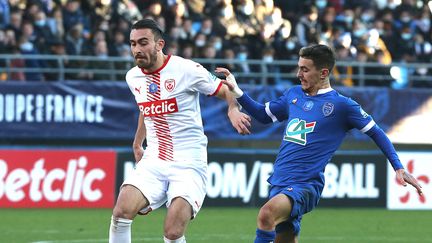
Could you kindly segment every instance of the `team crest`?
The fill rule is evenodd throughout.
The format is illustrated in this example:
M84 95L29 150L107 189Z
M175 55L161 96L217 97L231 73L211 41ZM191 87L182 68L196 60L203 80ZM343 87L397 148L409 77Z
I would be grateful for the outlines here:
M149 92L152 93L156 93L158 89L157 84L153 83L152 82L149 86Z
M172 92L174 90L175 86L175 80L173 79L167 79L169 80L165 80L165 88L168 92Z
M306 101L303 106L303 110L306 111L310 111L313 107L314 103L311 101Z
M323 111L324 116L328 116L333 113L334 109L334 104L329 102L327 102L323 105L322 109L322 113Z

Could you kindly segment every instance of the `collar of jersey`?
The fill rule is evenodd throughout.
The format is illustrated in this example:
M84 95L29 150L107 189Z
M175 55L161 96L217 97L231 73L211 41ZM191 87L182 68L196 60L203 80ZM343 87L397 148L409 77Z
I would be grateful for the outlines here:
M322 94L327 93L333 90L330 86L329 88L321 89L320 88L317 92L317 94Z
M143 68L141 68L141 70L144 74L148 75L158 73L166 66L168 62L171 57L171 55L169 54L161 67L160 67L156 70L152 72L145 72Z
M316 95L323 94L327 93L333 90L333 88L329 87L330 88L320 89L318 90ZM306 96L311 96L307 93L305 93Z

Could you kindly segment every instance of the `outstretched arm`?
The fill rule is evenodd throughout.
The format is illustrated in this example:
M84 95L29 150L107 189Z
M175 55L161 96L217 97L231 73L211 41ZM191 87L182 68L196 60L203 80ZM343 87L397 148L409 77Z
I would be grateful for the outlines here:
M270 123L274 120L267 114L266 110L266 106L263 105L255 101L240 89L236 81L234 76L232 75L228 69L218 67L215 71L219 73L223 73L227 79L221 81L227 86L229 90L232 94L242 106L244 110L245 110L253 117L257 120L262 123Z
M141 159L144 153L144 151L143 144L146 137L146 128L144 122L144 117L140 111L140 113L138 119L138 123L134 139L133 144L133 150L136 163L138 163Z
M392 143L382 129L376 125L367 132L367 133L374 141L381 150L389 160L394 169L396 173L396 177L398 182L404 186L406 186L409 184L416 188L419 195L422 195L422 191L421 186L415 178L404 169L400 161Z

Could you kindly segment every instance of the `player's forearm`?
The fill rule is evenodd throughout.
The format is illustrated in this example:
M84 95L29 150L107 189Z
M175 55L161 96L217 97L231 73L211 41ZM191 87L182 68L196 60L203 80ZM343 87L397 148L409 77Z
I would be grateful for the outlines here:
M141 148L143 145L146 135L146 130L144 122L144 116L140 113L139 115L137 128L136 131L133 143L133 148Z
M228 106L228 114L232 111L238 111L240 110L240 106L239 104L231 92L224 86L222 86L218 94L217 93L217 97L226 101Z
M395 149L393 145L387 136L384 132L379 126L375 125L374 127L370 129L367 133L373 140L389 160L394 170L403 169L403 166L400 161Z
M267 114L265 110L265 105L263 105L255 101L251 98L245 93L243 93L243 95L237 99L237 100L244 110L245 110L253 117L260 122L265 124L273 122L272 121L272 120Z

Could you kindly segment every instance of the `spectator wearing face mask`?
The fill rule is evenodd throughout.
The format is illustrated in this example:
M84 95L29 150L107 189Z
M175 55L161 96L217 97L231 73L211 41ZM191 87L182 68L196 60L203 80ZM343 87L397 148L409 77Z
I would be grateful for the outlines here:
M200 58L199 54L200 56L202 52L204 48L204 47L207 43L207 36L202 33L198 33L195 37L194 43L195 47L195 52Z
M247 74L251 72L251 69L249 65L246 61L248 60L249 52L246 46L244 45L240 45L238 49L238 51L236 55L236 60L238 60L240 62L236 65L238 66L237 70L240 72ZM255 80L250 80L247 78L239 78L239 82L248 83L253 83L254 81Z
M432 41L432 37L431 12L428 6L425 6L422 10L419 19L415 20L416 29L415 32L421 34L424 39L430 41Z
M265 64L260 67L262 67L261 71L267 74L272 77L264 78L261 81L261 83L265 83L273 85L279 82L280 78L278 77L279 71L279 67L274 65L272 65L275 58L275 50L270 46L268 46L263 49L262 54L262 60Z
M35 43L40 52L45 54L49 52L49 48L48 41L54 38L54 36L49 26L48 26L46 14L41 10L34 14L34 31L36 38Z
M414 35L409 26L404 26L396 36L394 41L397 48L393 51L392 56L395 61L402 61L402 59L405 61L411 62L415 60L415 52L414 39Z
M30 41L28 37L22 36L20 39L19 43L20 53L24 55L36 55L40 54L35 45ZM43 68L46 66L44 61L38 59L28 58L26 59L25 60L25 67L37 70L38 69ZM30 72L25 72L25 80L28 81L43 81L45 80L44 76L41 72L37 71L28 71Z

